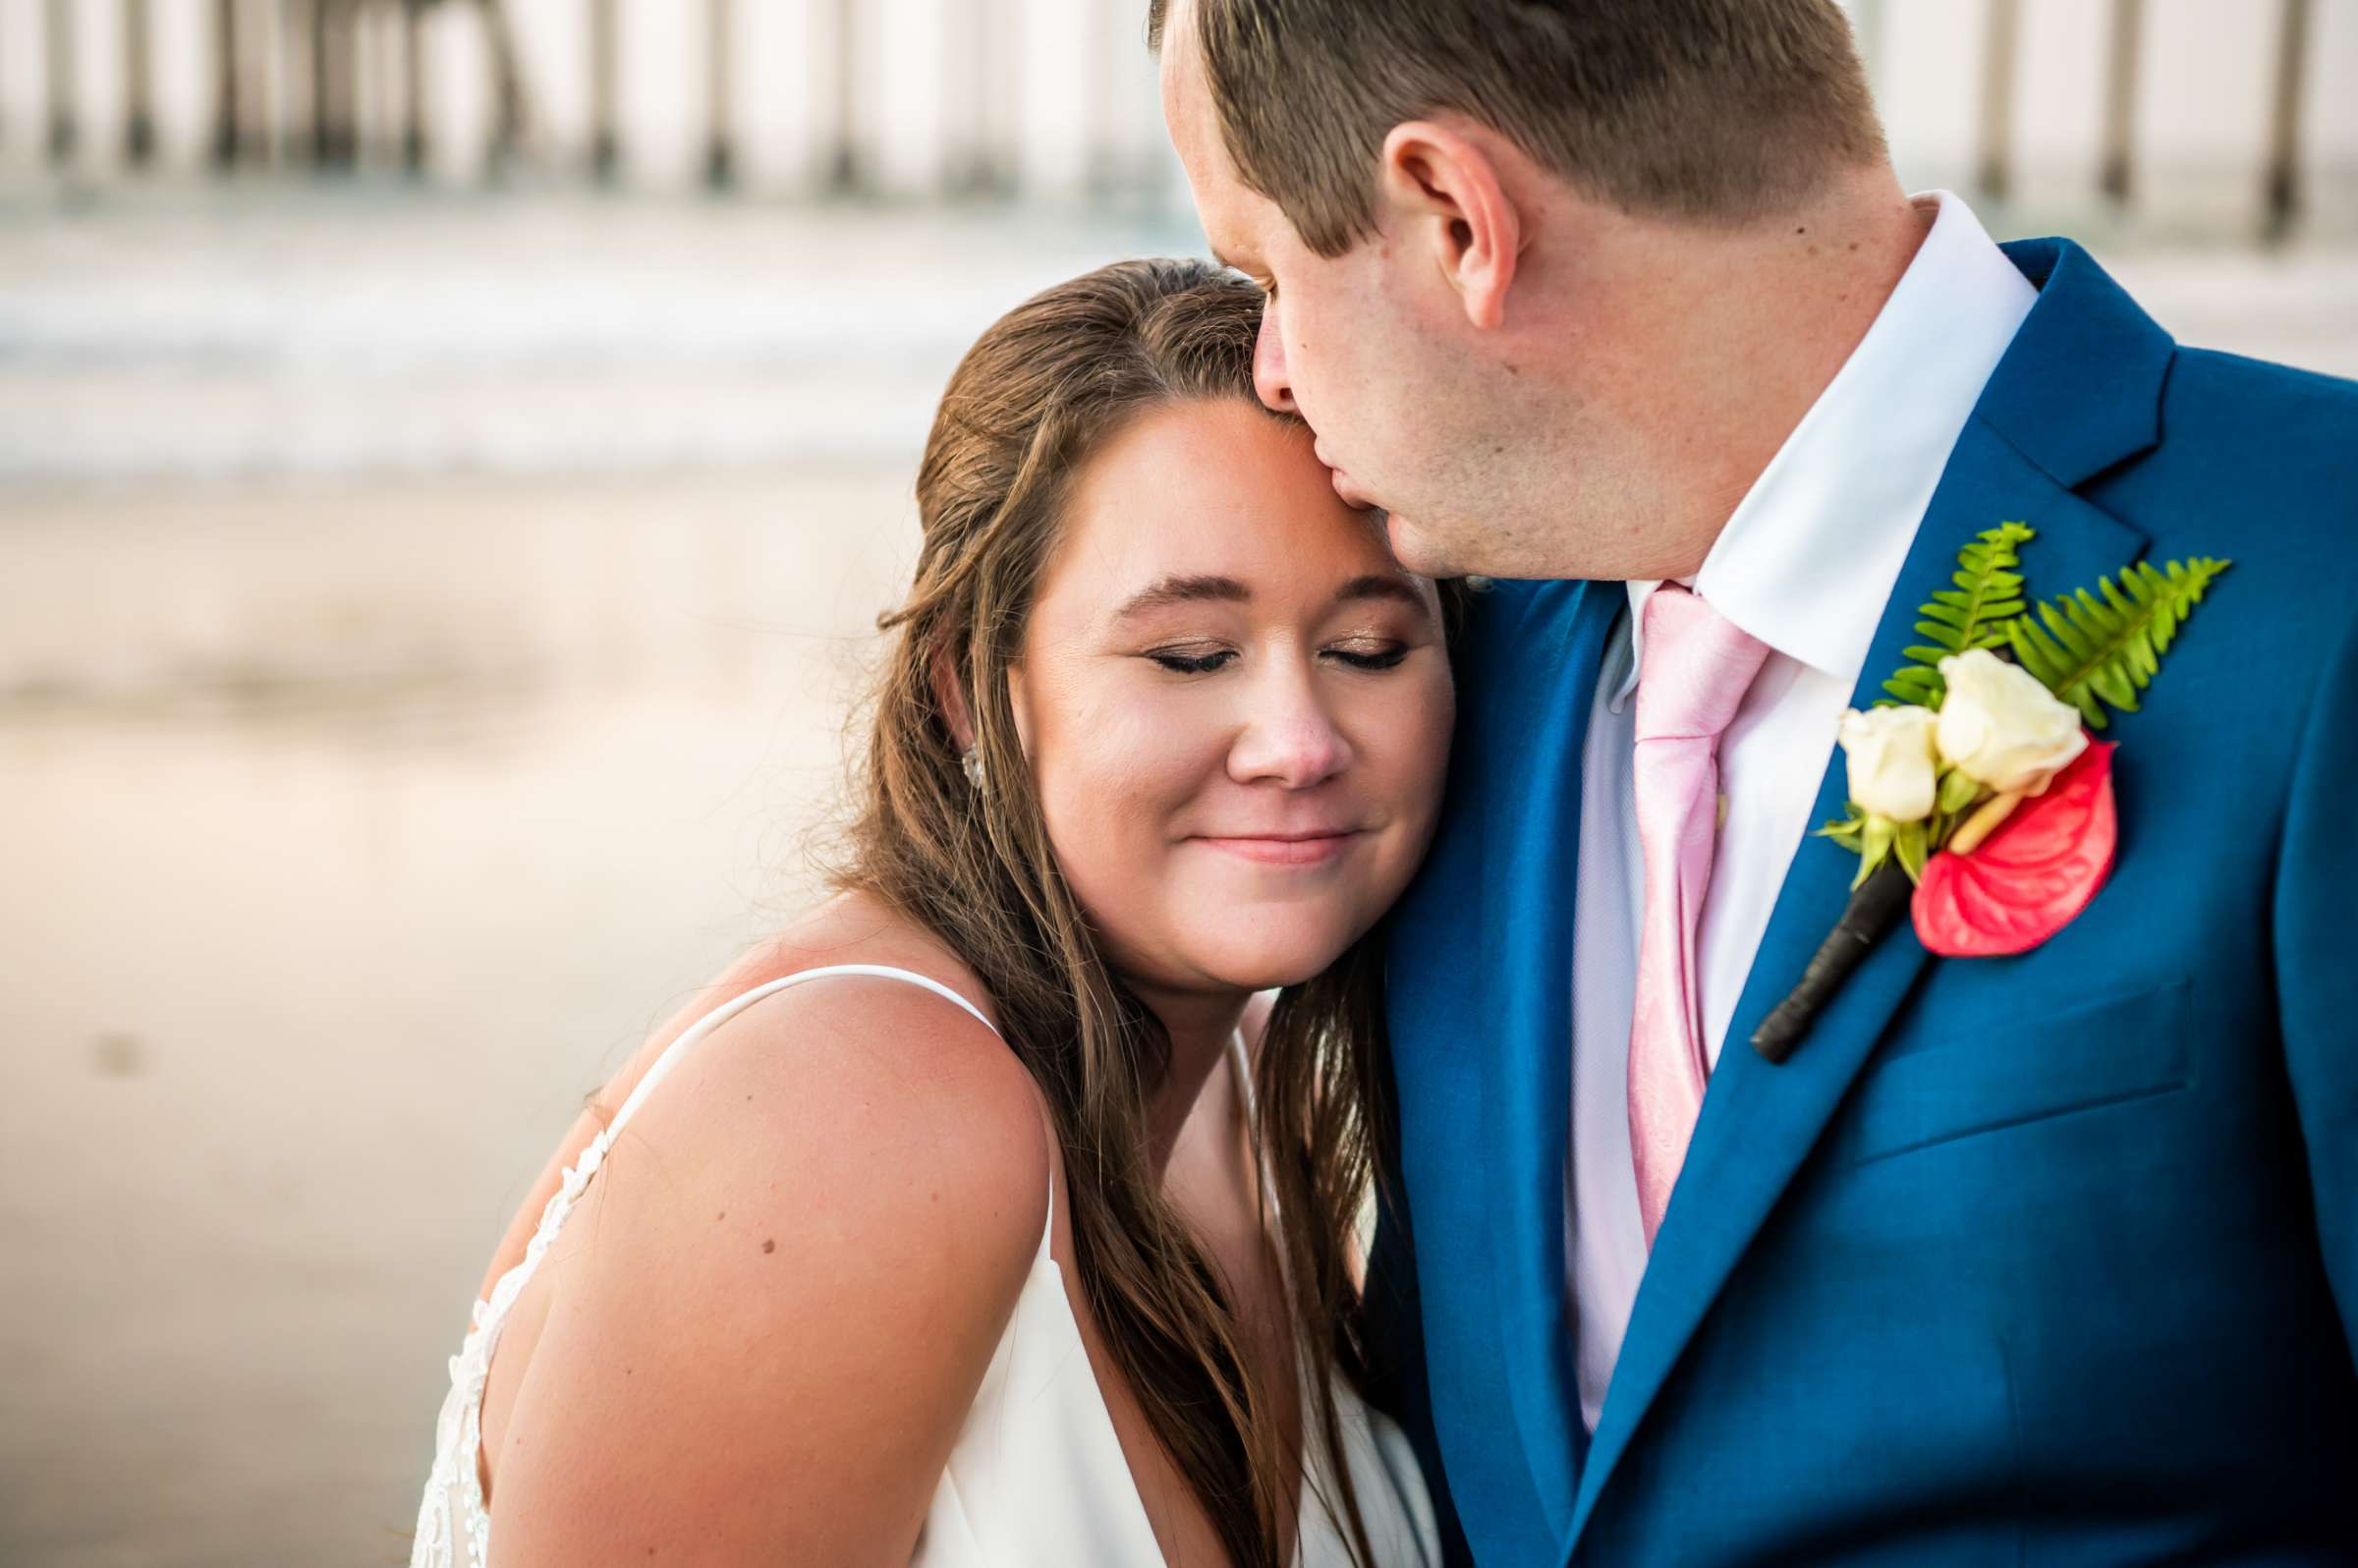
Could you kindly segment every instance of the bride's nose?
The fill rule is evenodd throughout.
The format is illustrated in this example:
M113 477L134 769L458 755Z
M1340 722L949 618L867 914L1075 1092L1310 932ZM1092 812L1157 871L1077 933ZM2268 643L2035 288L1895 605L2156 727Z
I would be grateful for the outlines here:
M1237 783L1272 781L1294 789L1312 787L1344 771L1354 756L1350 742L1319 700L1309 670L1272 672L1252 694L1243 723L1229 752L1228 772Z

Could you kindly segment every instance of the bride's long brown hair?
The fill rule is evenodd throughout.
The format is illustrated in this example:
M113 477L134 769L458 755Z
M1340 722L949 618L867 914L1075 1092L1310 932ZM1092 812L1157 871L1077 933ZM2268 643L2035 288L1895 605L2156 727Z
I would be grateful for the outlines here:
M1115 431L1148 410L1176 403L1255 399L1251 367L1262 304L1252 285L1199 262L1121 262L1044 291L988 328L953 373L928 438L917 483L924 542L908 599L878 623L893 637L879 680L841 884L877 894L948 942L987 987L1010 1044L1046 1094L1064 1157L1077 1270L1112 1357L1236 1564L1279 1567L1292 1557L1282 1522L1301 1459L1242 1352L1227 1290L1160 1190L1147 1155L1145 1105L1167 1068L1168 1039L1109 966L1088 917L1060 872L1014 723L1008 682L1075 477ZM1373 1180L1385 1092L1379 968L1366 937L1322 974L1280 994L1254 1073L1290 1291L1293 1335L1308 1395L1302 1430L1328 1455L1341 1454L1333 1377L1366 1381L1366 1344L1352 1262L1356 1219ZM986 784L970 784L935 692L936 666L962 690ZM1364 1568L1374 1559L1347 1466L1333 1463L1324 1502Z

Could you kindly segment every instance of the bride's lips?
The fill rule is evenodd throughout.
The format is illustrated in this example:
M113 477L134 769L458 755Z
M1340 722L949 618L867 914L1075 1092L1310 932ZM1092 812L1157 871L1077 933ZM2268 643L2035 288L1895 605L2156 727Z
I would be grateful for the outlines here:
M1304 867L1323 864L1341 855L1366 835L1363 829L1339 829L1302 833L1222 836L1199 835L1195 841L1256 864L1284 867Z

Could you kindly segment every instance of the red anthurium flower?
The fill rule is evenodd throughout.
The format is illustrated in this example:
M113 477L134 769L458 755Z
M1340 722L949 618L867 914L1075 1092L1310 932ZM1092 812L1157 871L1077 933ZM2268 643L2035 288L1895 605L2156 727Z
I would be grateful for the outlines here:
M1913 924L1926 949L1943 957L1981 957L2019 954L2042 944L2077 917L2107 879L2116 847L2117 823L2110 768L2115 744L2097 742L2054 779L2045 794L2026 801L1971 854L1938 853L1930 858L1912 900Z

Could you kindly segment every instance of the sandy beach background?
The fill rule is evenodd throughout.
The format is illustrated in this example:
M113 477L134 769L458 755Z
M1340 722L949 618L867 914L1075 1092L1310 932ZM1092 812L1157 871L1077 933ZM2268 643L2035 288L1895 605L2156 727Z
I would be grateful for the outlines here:
M1113 255L1162 248L1147 232L878 216L819 247L794 214L622 213L559 199L532 214L464 202L381 210L264 196L227 222L209 199L0 231L0 1563L50 1565L405 1562L436 1404L486 1257L555 1137L623 1055L810 885L811 830L835 801L847 708L915 548L909 460L945 373L975 329L1035 287Z

